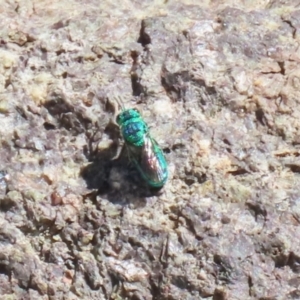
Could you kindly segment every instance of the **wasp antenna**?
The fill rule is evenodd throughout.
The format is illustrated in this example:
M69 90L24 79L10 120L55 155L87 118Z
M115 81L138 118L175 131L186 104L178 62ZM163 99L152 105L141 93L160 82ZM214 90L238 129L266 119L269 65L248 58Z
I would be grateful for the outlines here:
M121 108L121 110L125 110L125 107L122 101L120 96L116 96L116 100L118 104Z

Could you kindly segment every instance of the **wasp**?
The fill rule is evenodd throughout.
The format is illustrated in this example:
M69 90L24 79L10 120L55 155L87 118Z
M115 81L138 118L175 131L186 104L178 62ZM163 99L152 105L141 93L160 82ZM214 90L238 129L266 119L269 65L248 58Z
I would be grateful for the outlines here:
M117 115L116 121L120 128L121 134L124 140L130 160L132 161L142 177L150 187L161 188L166 183L168 176L168 166L163 152L156 141L151 137L148 126L137 109L123 109L120 114Z

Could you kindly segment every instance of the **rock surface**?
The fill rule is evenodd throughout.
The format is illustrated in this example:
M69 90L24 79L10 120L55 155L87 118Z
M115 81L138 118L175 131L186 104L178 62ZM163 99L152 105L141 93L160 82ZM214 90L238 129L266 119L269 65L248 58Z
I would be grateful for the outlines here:
M89 299L176 300L209 299L213 300L300 299L300 47L300 0L220 1L206 0L197 5L190 1L127 1L119 3L94 0L82 1L2 0L0 7L0 129L1 138L0 159L0 299ZM161 191L148 189L123 153L119 159L113 160L118 148L119 134L114 119L120 101L127 107L137 107L151 128L151 132L165 152L169 165L170 179Z

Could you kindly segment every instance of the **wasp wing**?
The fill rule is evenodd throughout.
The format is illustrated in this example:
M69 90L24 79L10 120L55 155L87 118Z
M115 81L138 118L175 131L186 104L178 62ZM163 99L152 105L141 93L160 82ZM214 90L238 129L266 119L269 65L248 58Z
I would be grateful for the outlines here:
M149 134L144 135L144 142L142 147L129 146L129 153L130 157L134 162L141 175L150 186L155 187L162 187L165 183L168 177L167 163L165 158L163 152L155 140L151 138Z

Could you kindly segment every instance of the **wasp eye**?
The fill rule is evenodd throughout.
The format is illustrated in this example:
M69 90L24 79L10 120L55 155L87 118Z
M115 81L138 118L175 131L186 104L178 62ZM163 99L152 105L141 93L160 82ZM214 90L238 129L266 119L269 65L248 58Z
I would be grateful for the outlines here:
M118 114L116 118L116 122L119 124L122 122L121 118L121 114Z

